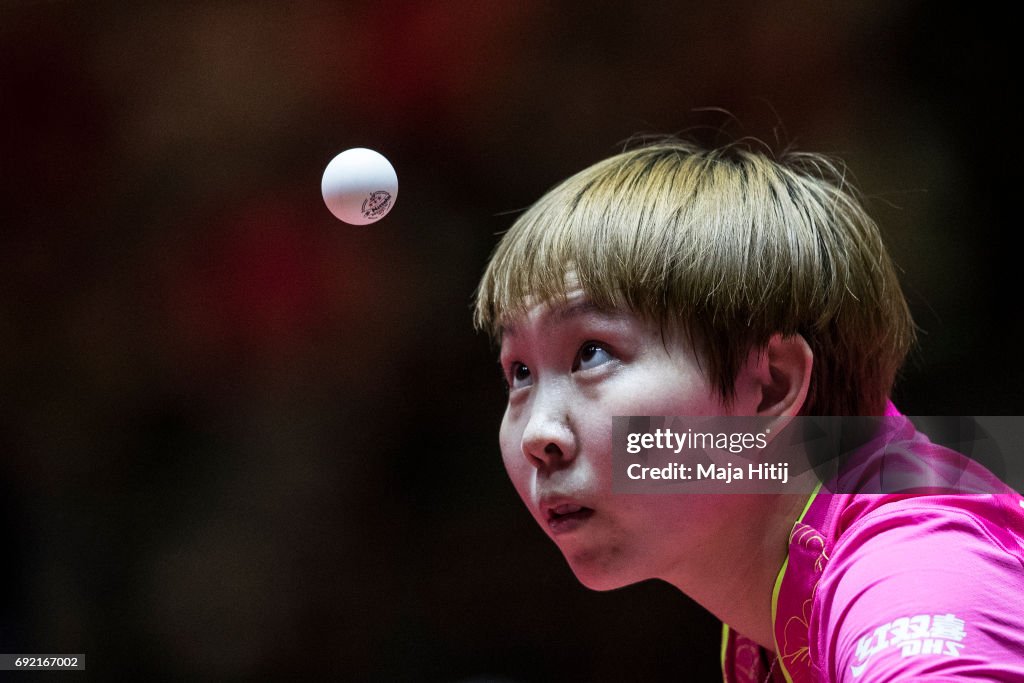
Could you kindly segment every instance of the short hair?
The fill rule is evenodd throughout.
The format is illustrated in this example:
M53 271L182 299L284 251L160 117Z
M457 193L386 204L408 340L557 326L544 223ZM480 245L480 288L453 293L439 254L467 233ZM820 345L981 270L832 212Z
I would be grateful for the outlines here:
M787 152L776 158L742 143L711 150L673 139L629 150L595 164L554 187L518 219L497 244L475 295L474 324L499 340L505 323L535 302L565 300L570 279L597 307L629 310L665 325L680 325L692 342L697 339L709 379L727 405L733 399L736 376L753 348L764 349L774 333L803 335L815 355L804 415L882 415L897 372L915 338L915 328L893 264L874 221L866 213L842 166L818 154Z

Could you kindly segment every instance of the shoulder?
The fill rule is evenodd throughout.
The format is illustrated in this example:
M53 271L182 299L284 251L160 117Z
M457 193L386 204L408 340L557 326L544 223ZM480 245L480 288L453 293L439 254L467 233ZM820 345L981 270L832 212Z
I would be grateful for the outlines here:
M812 645L823 670L828 670L836 681L870 681L900 679L930 674L975 674L998 671L1002 679L1014 672L1024 681L1024 608L1019 597L1024 594L1024 513L1017 496L921 496L898 498L864 506L833 541L830 560L816 587Z

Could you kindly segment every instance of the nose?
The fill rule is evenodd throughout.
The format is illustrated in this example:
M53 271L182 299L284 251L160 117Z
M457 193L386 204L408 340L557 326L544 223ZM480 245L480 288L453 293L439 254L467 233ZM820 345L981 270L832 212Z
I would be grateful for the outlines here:
M536 468L556 468L565 466L575 458L577 446L573 427L569 416L567 388L561 387L552 387L548 389L539 389L536 393L528 421L522 435L522 450L528 461Z

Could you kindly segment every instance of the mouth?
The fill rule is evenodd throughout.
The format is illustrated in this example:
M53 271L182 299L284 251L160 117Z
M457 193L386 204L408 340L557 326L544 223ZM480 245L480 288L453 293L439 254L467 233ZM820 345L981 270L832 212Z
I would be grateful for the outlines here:
M555 504L544 505L544 512L548 527L554 534L567 533L577 529L585 523L594 513L593 509L575 503L564 502Z

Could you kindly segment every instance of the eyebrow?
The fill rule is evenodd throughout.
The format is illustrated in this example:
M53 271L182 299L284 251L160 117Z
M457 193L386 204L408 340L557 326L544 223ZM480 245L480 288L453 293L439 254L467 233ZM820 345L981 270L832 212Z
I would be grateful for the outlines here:
M601 307L588 299L582 299L573 303L555 308L552 312L556 322L563 322L568 319L579 316L591 314L595 314L608 319L620 319L625 315L621 312ZM500 336L517 336L517 326L512 323L502 326Z

